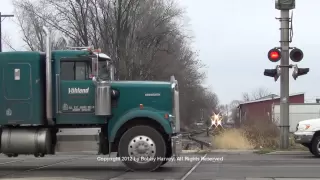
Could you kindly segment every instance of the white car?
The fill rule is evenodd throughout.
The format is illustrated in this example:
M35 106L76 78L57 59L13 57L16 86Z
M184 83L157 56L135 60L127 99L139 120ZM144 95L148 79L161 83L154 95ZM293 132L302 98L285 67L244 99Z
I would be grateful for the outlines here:
M302 144L303 146L307 147L312 154L317 157L320 157L320 118L316 119L312 119L301 121L297 124L296 131L294 134L294 138L296 143Z

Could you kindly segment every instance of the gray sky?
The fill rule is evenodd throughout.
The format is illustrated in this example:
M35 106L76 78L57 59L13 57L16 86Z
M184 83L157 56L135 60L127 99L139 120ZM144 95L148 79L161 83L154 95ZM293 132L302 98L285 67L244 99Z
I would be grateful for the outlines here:
M267 53L270 49L279 45L280 32L279 29L279 21L275 20L275 17L279 17L280 12L274 9L274 0L226 0L222 1L212 0L179 0L181 4L186 10L189 22L189 28L195 38L193 45L195 50L199 51L200 59L208 66L205 70L208 77L205 83L218 95L221 103L228 103L235 99L240 99L243 92L250 92L260 87L264 87L269 89L273 93L279 94L279 82L274 82L273 78L264 76L263 71L267 68L274 68L278 63L272 63L267 58ZM304 59L298 65L299 67L310 68L310 72L304 76L300 76L295 82L291 76L292 71L290 71L290 93L305 92L307 100L313 100L320 95L318 91L319 86L316 79L320 77L320 54L318 54L320 47L320 35L319 31L320 25L319 19L320 13L317 8L320 6L320 0L297 0L295 9L293 22L294 36L291 46L298 47L304 51ZM19 29L12 20L7 19L3 21L3 34L9 37L15 48L22 49ZM13 13L13 7L10 0L1 0L0 11L4 14ZM9 50L5 45L3 50Z

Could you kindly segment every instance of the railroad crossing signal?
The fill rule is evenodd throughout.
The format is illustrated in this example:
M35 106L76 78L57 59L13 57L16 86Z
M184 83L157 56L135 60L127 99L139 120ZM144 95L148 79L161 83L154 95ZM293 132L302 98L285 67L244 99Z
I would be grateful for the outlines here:
M293 68L293 73L292 75L294 79L295 81L299 75L300 76L307 74L309 72L309 68L298 68L298 66L296 65L288 65L282 66L284 65L279 65L274 69L265 69L264 74L266 76L273 77L276 82L279 77L280 77L281 73L281 69L282 67L289 68ZM294 62L300 62L303 58L304 56L303 51L297 48L293 48L290 53L289 55L290 59ZM281 61L281 50L280 52L279 48L272 48L268 53L268 59L272 62L278 62L280 59Z
M306 75L309 71L309 68L298 68L298 66L296 65L293 66L293 71L292 76L294 79L295 80L296 80L298 76Z
M273 77L275 81L277 81L281 74L281 70L280 66L276 66L276 68L274 69L265 69L264 74L266 76Z
M268 59L272 62L278 62L281 58L281 53L278 49L274 48L275 49L271 49L268 53Z
M304 54L303 53L300 49L296 48L294 48L290 53L290 59L294 62L300 62L303 58Z

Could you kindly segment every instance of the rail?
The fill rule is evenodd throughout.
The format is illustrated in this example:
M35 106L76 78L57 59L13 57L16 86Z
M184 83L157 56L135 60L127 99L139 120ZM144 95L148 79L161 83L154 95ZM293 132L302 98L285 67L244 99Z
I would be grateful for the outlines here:
M206 133L207 130L205 129L201 129L203 130L197 130L199 131L195 130L190 132L181 132L183 138L193 141L199 144L202 151L204 148L204 146L209 147L211 147L211 143L206 142L195 138L195 136L199 135L200 134ZM190 144L187 144L187 146L188 148Z

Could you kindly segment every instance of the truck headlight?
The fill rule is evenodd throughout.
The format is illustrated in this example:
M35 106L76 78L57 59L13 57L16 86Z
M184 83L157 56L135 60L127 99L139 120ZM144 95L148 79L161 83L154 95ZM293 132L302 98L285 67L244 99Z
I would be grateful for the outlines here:
M311 127L310 126L309 124L298 124L298 130L302 131L307 130Z

